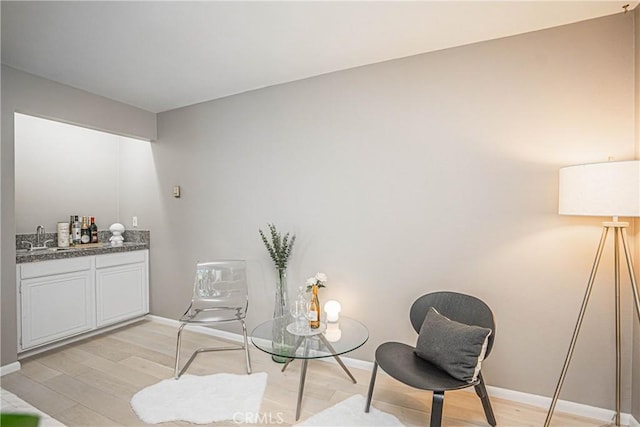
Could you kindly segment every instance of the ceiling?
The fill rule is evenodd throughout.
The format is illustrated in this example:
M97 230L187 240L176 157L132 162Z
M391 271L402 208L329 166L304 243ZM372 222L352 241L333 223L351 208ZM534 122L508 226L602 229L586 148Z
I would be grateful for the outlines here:
M623 4L630 4L629 11L637 6L638 1L477 1L460 1L301 1L281 2L209 1L187 2L152 1L138 2L107 1L67 2L1 1L2 64L154 112L160 112L251 90L378 62L566 24L621 12Z

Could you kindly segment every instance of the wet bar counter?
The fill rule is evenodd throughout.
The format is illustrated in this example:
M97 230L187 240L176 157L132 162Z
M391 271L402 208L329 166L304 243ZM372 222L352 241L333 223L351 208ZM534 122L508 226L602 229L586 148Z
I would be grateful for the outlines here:
M110 234L109 232L100 232L100 237L101 243L88 245L78 245L74 247L64 248L58 248L54 246L48 249L31 250L20 248L28 245L21 243L26 241L32 243L35 238L35 234L24 234L16 236L16 264L53 260L114 253L135 251L149 249L149 238L150 232L147 230L127 230L124 234L125 241L123 245L113 247L108 241ZM56 245L55 234L47 234L46 238L54 240L53 245Z

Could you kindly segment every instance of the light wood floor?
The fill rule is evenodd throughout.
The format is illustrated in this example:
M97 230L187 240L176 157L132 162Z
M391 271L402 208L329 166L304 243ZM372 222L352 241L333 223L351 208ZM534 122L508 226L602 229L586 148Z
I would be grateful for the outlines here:
M146 320L135 324L22 360L22 370L1 377L1 386L68 426L86 426L143 425L129 406L130 398L141 389L173 375L176 328ZM302 420L355 394L367 395L370 371L350 368L359 383L352 384L337 364L313 361L309 363L301 416ZM284 374L280 372L281 365L272 362L269 356L252 347L251 353L253 372L267 372L269 377L260 414L271 414L273 420L284 419L284 425L292 425L294 421L300 363L292 363ZM372 406L396 416L407 426L428 425L430 410L431 393L417 390L403 385L379 372ZM479 400L474 393L460 391L447 393L445 401L443 426L488 426ZM545 416L545 410L495 398L492 402L499 426L542 426ZM197 357L188 372L202 375L223 372L243 374L244 370L244 354L240 351L203 354ZM186 330L183 336L183 350L185 355L199 346L215 346L220 340ZM597 421L555 413L552 425L558 427L585 427L602 425ZM214 424L218 426L237 426L234 422ZM163 423L167 425L186 426L190 423Z

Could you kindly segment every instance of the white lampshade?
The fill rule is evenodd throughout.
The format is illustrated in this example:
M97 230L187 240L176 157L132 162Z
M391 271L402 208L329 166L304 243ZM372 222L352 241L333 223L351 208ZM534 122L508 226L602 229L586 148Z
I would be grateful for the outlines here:
M341 310L341 306L339 302L334 300L329 300L324 304L324 309L327 314L326 318L328 322L337 322L339 319L339 314Z
M566 215L640 217L640 160L579 165L561 168L559 176L559 214Z

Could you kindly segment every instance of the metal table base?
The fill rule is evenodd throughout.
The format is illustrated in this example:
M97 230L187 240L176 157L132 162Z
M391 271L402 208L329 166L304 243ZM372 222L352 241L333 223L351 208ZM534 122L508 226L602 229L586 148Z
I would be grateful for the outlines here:
M300 337L296 344L294 352L299 348L303 341L305 342L304 354L305 358L302 358L302 366L300 376L298 391L296 411L296 417L295 419L297 422L300 416L302 399L304 388L309 357L307 357L309 353L309 347L308 349L309 340ZM342 361L328 340L322 334L316 335L330 351L337 362L349 377L354 384L358 383L355 378ZM284 372L290 363L295 359L289 358L280 372Z

